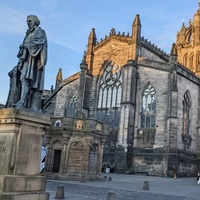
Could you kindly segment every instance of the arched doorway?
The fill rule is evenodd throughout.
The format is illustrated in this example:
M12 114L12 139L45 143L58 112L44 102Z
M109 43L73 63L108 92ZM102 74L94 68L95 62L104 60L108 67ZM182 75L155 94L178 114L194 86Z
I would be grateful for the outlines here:
M53 163L52 172L57 173L59 172L60 166L61 157L62 147L62 143L61 145L60 141L55 141L53 145Z

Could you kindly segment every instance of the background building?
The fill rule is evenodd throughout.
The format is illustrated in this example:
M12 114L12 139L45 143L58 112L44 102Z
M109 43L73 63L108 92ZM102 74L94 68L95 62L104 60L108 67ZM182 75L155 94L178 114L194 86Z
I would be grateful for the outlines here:
M200 86L199 72L200 54L200 8L194 15L193 21L190 21L187 28L184 24L178 33L176 43L172 45L172 49L169 55L143 37L141 37L141 31L142 27L139 15L136 15L132 25L132 33L125 35L124 33L116 32L113 27L108 36L98 42L96 36L94 27L91 31L88 38L87 50L84 54L83 60L80 66L81 71L74 75L63 80L61 70L59 70L56 80L56 87L44 98L43 105L44 112L50 113L54 120L67 117L76 118L77 110L81 112L84 119L91 119L104 124L106 123L110 125L110 129L104 146L103 163L108 165L114 167L116 172L133 173L146 173L150 175L167 176L173 176L176 174L183 176L196 175L197 167L196 155L200 152L200 140L199 136L200 114L199 110ZM61 145L61 155L63 150L63 146ZM61 159L65 159L62 155Z

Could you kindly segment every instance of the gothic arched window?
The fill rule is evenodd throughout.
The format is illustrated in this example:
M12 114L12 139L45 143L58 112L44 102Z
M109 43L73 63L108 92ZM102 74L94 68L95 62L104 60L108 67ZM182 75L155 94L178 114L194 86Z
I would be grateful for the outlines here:
M192 42L192 26L191 26L186 35L186 39L185 40L186 42L191 44Z
M156 91L152 84L149 83L144 90L142 94L142 100L141 117L141 128L154 128L156 125Z
M183 116L182 121L183 125L182 130L184 135L189 135L190 123L190 110L191 106L190 97L189 91L187 90L184 95L183 98L182 104L183 108L183 114L182 112Z
M73 94L69 100L69 101L66 107L66 116L68 116L73 117L75 113L77 106L77 96Z
M121 71L118 65L114 64L114 62L110 62L104 69L102 74L100 78L99 87L98 110L97 108L97 120L101 122L104 122L109 123L112 128L117 128L119 127L120 107L121 99L122 87L121 89L122 85Z

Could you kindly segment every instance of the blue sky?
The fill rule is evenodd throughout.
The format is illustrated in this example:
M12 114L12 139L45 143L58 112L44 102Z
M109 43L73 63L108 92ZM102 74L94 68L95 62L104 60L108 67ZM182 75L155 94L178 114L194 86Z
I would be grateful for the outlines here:
M198 8L198 0L95 0L43 0L0 0L0 17L1 21L0 26L0 103L5 104L7 98L9 87L9 80L8 73L17 63L17 54L19 47L23 40L27 29L26 16L32 14L37 15L41 22L41 26L46 32L48 40L48 59L45 72L45 89L50 89L51 85L55 85L55 78L59 68L62 68L63 79L79 71L80 63L82 61L83 53L86 48L89 34L92 28L95 28L98 41L110 32L111 28L115 28L116 31L131 33L131 27L136 14L140 15L142 26L142 36L150 41L168 53L169 53L173 42L175 43L177 31L179 31L183 22L187 25L190 19L193 20L193 17Z

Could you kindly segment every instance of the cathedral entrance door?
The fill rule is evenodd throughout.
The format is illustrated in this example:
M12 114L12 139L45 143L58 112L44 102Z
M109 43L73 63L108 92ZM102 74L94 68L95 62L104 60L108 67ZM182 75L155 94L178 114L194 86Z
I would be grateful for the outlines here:
M54 157L53 168L52 172L57 173L59 172L60 164L61 154L61 150L54 150Z

